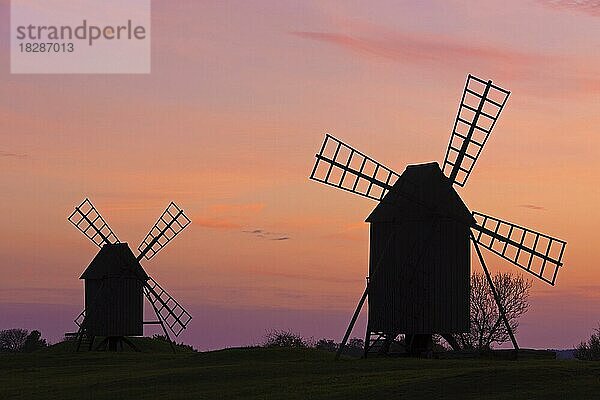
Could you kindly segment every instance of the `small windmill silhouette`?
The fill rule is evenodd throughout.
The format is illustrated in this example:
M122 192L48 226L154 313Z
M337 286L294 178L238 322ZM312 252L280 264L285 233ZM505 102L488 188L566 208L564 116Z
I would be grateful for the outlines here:
M411 165L400 175L359 151L328 134L318 154L310 179L381 202L366 219L370 224L370 254L367 284L339 348L338 357L342 352L363 305L368 297L368 317L364 355L388 353L392 343L399 334L404 334L408 352L417 353L431 348L432 334L441 334L455 348L460 348L453 335L469 331L470 242L472 242L499 310L498 324L503 323L516 350L518 345L487 267L480 248L485 248L550 285L554 285L567 242L467 208L452 185L464 186L511 93L489 81L468 75L442 168L436 163Z
M143 336L143 324L157 324L161 326L167 339L174 350L169 331L176 337L186 328L192 317L187 311L150 276L145 272L140 263L143 259L150 260L192 222L174 202L170 203L138 247L138 255L135 256L127 243L122 243L87 197L67 219L100 249L81 277L85 282L85 308L74 321L80 327L76 335L78 351L83 340L87 340L90 350L93 346L95 336L104 338L97 348L107 348L114 351L125 343L136 349L127 336ZM148 300L158 318L154 321L144 321L143 295Z

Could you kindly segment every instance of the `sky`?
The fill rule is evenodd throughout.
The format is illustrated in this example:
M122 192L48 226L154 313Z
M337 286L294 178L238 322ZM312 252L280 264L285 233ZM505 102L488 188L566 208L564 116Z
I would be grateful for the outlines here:
M368 257L368 226L364 221L376 202L307 180L326 131L401 173L408 164L443 160L465 80L470 72L513 92L466 186L457 190L469 208L544 232L569 242L555 287L535 280L531 293L531 309L522 319L517 336L521 347L568 348L587 338L600 321L600 269L597 264L600 182L600 75L600 3L596 1L379 1L375 3L358 1L152 1L151 73L146 75L11 75L9 54L9 1L0 0L0 208L3 217L0 232L0 329L16 327L39 330L53 342L76 328L72 320L83 309L83 282L77 279L98 250L65 220L75 206L88 196L121 240L136 247L171 199L184 209L193 224L143 267L194 315L188 330L178 338L203 350L259 343L270 329L291 329L306 337L340 339L364 288ZM491 270L521 273L519 269L486 252ZM364 337L364 311L352 335ZM474 256L471 269L481 270Z

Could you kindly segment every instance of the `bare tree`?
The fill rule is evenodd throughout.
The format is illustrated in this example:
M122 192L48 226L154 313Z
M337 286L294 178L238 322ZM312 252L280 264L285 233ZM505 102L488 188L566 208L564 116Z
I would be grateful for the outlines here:
M470 333L458 334L458 340L462 347L466 349L486 350L492 348L494 344L501 344L507 342L510 338L508 332L502 320L495 300L484 274L474 272L471 277L470 310ZM529 310L529 293L532 286L532 281L511 273L497 273L492 278L502 305L506 313L506 317L513 332L517 331L519 324L518 319Z
M23 329L9 329L0 331L0 351L5 352L17 352L22 350L28 335L28 331Z

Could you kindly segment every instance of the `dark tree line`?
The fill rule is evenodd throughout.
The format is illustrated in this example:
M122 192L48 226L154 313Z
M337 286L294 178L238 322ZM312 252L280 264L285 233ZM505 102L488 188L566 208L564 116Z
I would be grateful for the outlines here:
M339 347L339 343L331 339L322 338L316 341L313 338L307 339L298 334L290 330L271 330L265 334L262 346L269 348L313 348L332 352L336 352ZM364 340L359 338L351 338L346 345L344 349L344 354L359 357L361 356L364 348Z

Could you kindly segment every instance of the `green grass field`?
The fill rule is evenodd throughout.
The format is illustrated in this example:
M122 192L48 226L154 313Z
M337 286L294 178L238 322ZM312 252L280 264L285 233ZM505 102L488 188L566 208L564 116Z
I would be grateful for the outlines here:
M335 362L331 353L315 350L252 349L234 349L202 353L191 352L174 354L164 352L124 353L45 351L28 354L0 354L0 399L109 399L231 399L238 398L261 399L536 399L600 399L600 364L580 361L536 360L505 361L472 359L452 360L391 358L381 359L345 359Z

